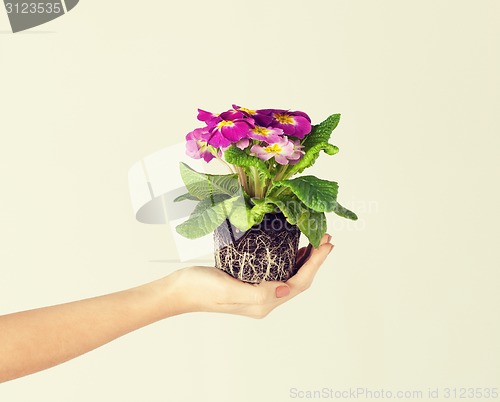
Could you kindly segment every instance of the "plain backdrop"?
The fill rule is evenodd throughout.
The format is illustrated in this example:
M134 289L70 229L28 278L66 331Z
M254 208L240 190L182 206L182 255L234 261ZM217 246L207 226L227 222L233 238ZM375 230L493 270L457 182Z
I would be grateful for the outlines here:
M343 116L332 140L341 150L335 157L323 156L309 173L340 182L339 200L361 217L355 225L329 216L335 249L308 291L261 320L213 314L194 314L172 318L131 334L75 360L28 377L0 385L0 402L36 402L291 401L292 390L368 388L374 390L424 390L448 387L500 387L499 199L500 99L500 1L323 0L138 2L82 0L70 13L50 23L19 34L10 34L6 13L0 14L0 314L90 297L138 285L163 276L184 265L165 261L177 258L168 228L141 224L134 220L128 192L127 174L131 164L160 149L181 142L188 131L197 126L196 107L220 112L234 103L253 108L280 107L307 111L316 124L334 112Z

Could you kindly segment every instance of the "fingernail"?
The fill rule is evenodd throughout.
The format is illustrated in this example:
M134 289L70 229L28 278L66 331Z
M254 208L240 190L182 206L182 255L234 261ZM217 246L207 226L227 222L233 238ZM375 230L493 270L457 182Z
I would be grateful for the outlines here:
M330 242L332 238L332 236L330 235L328 235L328 242Z
M334 247L333 243L330 248L329 254L333 249Z
M289 287L287 286L280 286L276 288L276 297L279 298L285 297L289 295L290 291Z

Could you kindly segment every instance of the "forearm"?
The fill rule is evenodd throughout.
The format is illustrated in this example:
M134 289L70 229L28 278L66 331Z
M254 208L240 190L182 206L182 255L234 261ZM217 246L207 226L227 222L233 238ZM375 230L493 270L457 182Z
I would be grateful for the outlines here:
M132 331L159 320L179 313L178 303L175 299L173 278L170 276L154 282L131 289L103 296L60 305L16 313L0 317L0 382L36 372L61 363L94 349Z
M132 289L90 299L8 315L0 317L0 383L51 367L83 354L132 331L167 317L190 312L215 312L235 314L256 318L263 318L276 307L297 295L309 287L317 271L333 247L330 235L324 235L319 248L313 250L309 258L295 275L285 283L275 282L263 282L258 285L253 285L240 281L213 267L190 267L179 270L164 278Z

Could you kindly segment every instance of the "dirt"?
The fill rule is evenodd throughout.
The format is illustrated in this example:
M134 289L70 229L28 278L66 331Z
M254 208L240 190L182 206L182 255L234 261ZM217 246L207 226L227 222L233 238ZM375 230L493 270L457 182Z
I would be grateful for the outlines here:
M253 227L245 232L241 232L227 221L214 231L215 259L215 264L217 268L221 269L236 278L249 283L259 283L263 281L285 281L295 274L298 268L295 264L298 250L299 240L301 232L296 226L290 225L282 214L267 214L262 223Z

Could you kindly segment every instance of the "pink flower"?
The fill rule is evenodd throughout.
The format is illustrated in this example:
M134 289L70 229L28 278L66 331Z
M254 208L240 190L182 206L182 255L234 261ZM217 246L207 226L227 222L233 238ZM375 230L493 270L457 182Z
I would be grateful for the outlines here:
M255 127L250 129L248 136L249 138L261 141L265 141L266 143L270 144L278 142L282 139L283 130L278 128L268 128L257 125Z
M233 145L237 147L242 150L243 150L249 146L250 142L251 141L247 138L245 138L233 144L229 145L225 147L221 147L220 150L224 152L228 149Z
M250 142L251 141L247 138L243 138L234 145L242 150L243 150L249 146Z
M280 141L270 145L264 147L259 145L253 145L250 151L254 155L261 159L266 161L274 157L277 163L283 165L288 165L290 157L294 154L294 143L288 140L288 139L285 135Z
M306 113L299 111L290 111L279 109L265 109L257 111L257 113L273 117L272 127L281 128L286 135L293 136L301 139L311 131L311 121L309 117Z
M293 140L291 141L294 145L294 150L292 154L289 158L290 164L294 165L295 164L302 158L305 153L302 149L304 148L304 146L300 144L300 140Z
M194 130L186 135L186 154L191 157L195 159L199 159L203 158L207 162L209 162L215 157L213 153L213 148L208 145L201 137L208 132L207 128L205 127L203 128L198 128Z
M223 113L216 117L207 119L207 124L208 132L203 134L203 139L210 145L214 146L215 148L226 147L243 139L248 137L249 130L253 127L254 123L253 119L244 117L242 113L237 111L232 110Z

